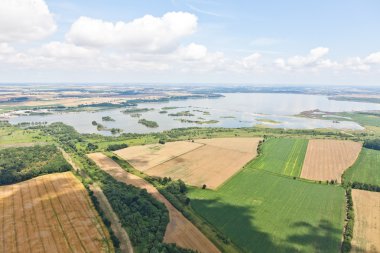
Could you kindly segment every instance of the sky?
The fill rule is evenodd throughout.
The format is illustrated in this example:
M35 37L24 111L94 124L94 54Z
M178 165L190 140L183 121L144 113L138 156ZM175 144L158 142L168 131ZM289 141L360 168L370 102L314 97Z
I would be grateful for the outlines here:
M201 84L306 85L339 85L380 86L380 0L268 0L264 1L248 0L95 0L88 1L79 0L0 0L0 83L140 83Z

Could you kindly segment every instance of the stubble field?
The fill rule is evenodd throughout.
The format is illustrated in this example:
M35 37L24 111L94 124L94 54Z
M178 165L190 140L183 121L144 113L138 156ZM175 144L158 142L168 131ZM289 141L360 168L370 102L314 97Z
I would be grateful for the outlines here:
M130 147L113 152L125 160L126 160L135 168L140 171L144 171L162 163L190 151L203 146L202 144L185 141L180 141L176 142L168 142L163 145L159 144L153 144L137 146Z
M306 154L302 169L301 176L303 178L319 181L318 180L326 181L324 180L336 180L341 183L341 176L345 170L354 164L361 150L362 144L357 142L337 140L310 140L308 145Z
M113 248L109 242L109 235L92 205L85 189L81 183L75 178L71 172L65 172L46 175L16 184L5 186L0 186L0 214L2 227L0 231L0 252L95 252L113 252Z
M115 152L137 169L151 176L168 177L176 179L180 179L190 185L201 187L205 184L207 188L215 189L235 174L246 164L257 155L257 148L261 138L217 138L215 139L202 139L191 142L172 142L161 145L157 152L149 151L158 145L132 147Z
M353 203L355 216L354 231L352 242L352 252L364 252L375 253L380 252L380 193L376 192L372 192L354 189L352 192Z

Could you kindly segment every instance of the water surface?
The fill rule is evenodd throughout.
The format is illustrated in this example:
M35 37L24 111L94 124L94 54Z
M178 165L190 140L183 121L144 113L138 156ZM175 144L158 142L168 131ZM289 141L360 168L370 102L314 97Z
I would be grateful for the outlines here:
M344 121L337 123L330 120L325 120L301 118L292 116L303 111L316 109L333 112L372 110L380 110L380 104L345 101L328 100L326 96L315 95L295 94L251 93L236 93L232 94L222 94L226 97L221 98L205 99L194 99L164 102L139 104L136 108L153 108L154 110L142 113L142 118L155 121L159 124L159 128L148 128L138 123L139 118L134 118L127 114L120 112L126 108L113 109L97 112L87 112L55 113L51 115L41 116L20 116L9 119L11 123L30 122L62 122L73 126L78 131L82 133L94 133L111 134L107 131L97 131L96 127L90 123L94 120L109 128L118 128L122 129L126 132L141 133L156 132L175 128L199 126L206 127L225 127L229 128L242 127L249 127L260 124L267 126L281 128L307 129L322 128L347 129L363 129L360 125L354 122ZM186 117L172 117L158 112L164 107L181 107L173 110L168 110L168 114L183 111L189 111L196 116ZM215 120L220 122L213 124L207 124L185 123L174 119L200 120L198 121ZM102 122L102 116L110 116L116 121L112 122ZM205 114L204 110L210 114Z

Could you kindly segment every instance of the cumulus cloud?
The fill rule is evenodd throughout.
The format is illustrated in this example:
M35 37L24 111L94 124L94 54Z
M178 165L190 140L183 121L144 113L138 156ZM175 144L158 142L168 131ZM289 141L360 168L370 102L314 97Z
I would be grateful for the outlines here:
M0 0L0 42L28 41L41 39L53 33L56 29L56 25L54 21L53 16L50 12L46 3L42 0Z
M261 57L261 54L257 53L254 53L250 55L246 57L245 57L240 61L240 65L244 67L242 68L249 69L256 69L260 67L259 65L259 61Z
M127 50L136 50L142 52L166 52L175 49L181 39L194 33L197 28L197 17L192 14L184 12L170 12L160 17L155 17L150 15L146 15L142 17L126 23L121 21L115 23L87 17L81 17L73 23L65 38L70 42L80 46L95 47L115 47Z
M177 54L180 59L187 60L199 60L205 58L208 52L207 48L203 45L198 44L194 43L192 43L186 46L182 46L177 50Z
M96 56L96 55L98 51L94 49L84 48L86 47L81 47L68 43L55 41L44 45L39 49L35 50L33 53L36 55L40 55L46 57L53 57L58 59L67 58L90 58Z
M371 64L380 64L380 52L375 52L377 53L373 53L368 56L365 58L365 62Z
M304 56L296 56L290 57L286 59L282 58L279 58L274 61L275 65L280 68L286 70L302 70L306 69L317 70L323 68L333 68L335 69L341 67L338 63L329 59L323 58L329 53L329 48L323 47L317 47L309 51L308 55Z

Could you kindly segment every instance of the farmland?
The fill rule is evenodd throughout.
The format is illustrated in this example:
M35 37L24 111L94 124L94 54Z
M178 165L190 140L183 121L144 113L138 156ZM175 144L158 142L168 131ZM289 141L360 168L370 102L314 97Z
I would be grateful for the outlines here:
M257 169L262 169L281 174L298 177L300 175L308 141L303 139L293 139L274 138L266 140L262 148L261 156L256 159L252 161L250 167Z
M169 160L192 150L203 146L200 144L184 141L179 142L169 142L164 145L159 144L155 144L139 146L132 147L119 150L114 152L122 158L126 160L133 166L137 169L141 171L145 171L168 160Z
M114 152L125 159L136 168L151 176L168 177L176 179L180 179L191 185L201 187L205 184L207 188L215 189L237 172L247 163L257 155L257 148L260 138L217 138L215 139L207 139L195 140L195 142L173 142L158 146L157 145L134 147ZM149 155L144 155L149 151ZM135 156L139 153L143 155Z
M169 243L175 243L179 246L203 252L219 252L219 250L189 221L164 197L160 194L156 188L141 178L127 172L111 159L100 153L95 153L87 155L96 162L99 167L119 181L128 184L144 189L159 201L165 205L169 212L170 221L166 229L164 238L164 242Z
M380 193L376 192L371 192L360 190L353 190L352 193L354 208L355 215L354 234L352 242L352 252L380 252L380 219Z
M247 167L216 191L197 189L193 189L189 194L192 208L244 250L251 252L316 252L320 251L329 252L338 252L340 248L344 216L344 190L339 187L316 184L292 179L272 174L262 170L254 169Z
M113 248L108 239L108 233L105 228L92 205L85 189L79 181L69 172L53 174L38 177L27 181L7 186L0 186L0 200L2 223L2 230L0 231L1 251L6 252L53 252L113 252Z
M362 146L361 143L349 141L333 140L310 140L308 145L306 154L302 169L301 177L304 178L314 180L334 180L341 181L341 176L345 170L354 164L360 152Z
M380 151L375 150L371 149L363 148L357 160L352 167L351 167L344 173L343 177L345 181L350 182L354 182L363 183L367 184L380 186L380 177L374 176L375 175L380 175Z

